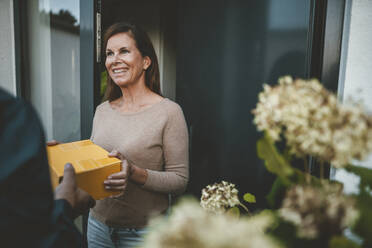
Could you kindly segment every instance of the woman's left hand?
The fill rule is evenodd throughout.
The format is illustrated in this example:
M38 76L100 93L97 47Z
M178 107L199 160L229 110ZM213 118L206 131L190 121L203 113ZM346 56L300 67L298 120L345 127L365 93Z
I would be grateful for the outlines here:
M105 189L110 190L118 191L122 191L119 195L111 196L114 198L120 197L123 193L127 185L128 179L129 181L130 171L130 166L128 162L124 156L116 150L112 150L108 155L110 157L115 157L121 160L122 162L122 170L119 172L112 174L104 181Z

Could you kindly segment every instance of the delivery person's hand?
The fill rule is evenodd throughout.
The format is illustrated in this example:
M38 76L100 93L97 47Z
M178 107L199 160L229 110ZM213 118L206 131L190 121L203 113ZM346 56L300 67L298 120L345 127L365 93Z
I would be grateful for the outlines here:
M116 198L121 196L127 185L127 183L129 179L131 170L131 166L123 155L119 152L115 150L113 150L107 155L110 157L115 157L121 160L122 162L122 169L120 172L112 174L104 181L105 187L107 190L122 191L119 195L112 196L112 198Z
M64 168L64 174L63 179L60 185L56 188L55 193L55 199L63 199L67 200L70 204L75 213L75 217L85 212L90 208L94 207L95 201L90 195L81 189L77 187L75 175L75 171L72 165L68 163Z

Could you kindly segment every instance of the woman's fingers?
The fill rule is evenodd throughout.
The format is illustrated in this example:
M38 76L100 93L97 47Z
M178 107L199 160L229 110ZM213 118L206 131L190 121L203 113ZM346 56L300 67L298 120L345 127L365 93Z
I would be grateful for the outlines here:
M126 184L126 179L117 179L115 180L105 180L104 182L105 186L121 186Z
M106 191L107 190L118 191L124 191L124 190L126 187L126 185L122 185L124 186L105 186Z
M47 146L53 146L58 144L61 143L55 140L50 140L52 141L47 141Z
M115 179L126 179L127 177L127 171L125 170L118 172L110 175L108 178L108 180Z
M124 171L128 173L130 168L129 165L128 161L125 159L123 160L122 161L122 171Z
M116 150L112 150L108 155L110 157L115 157L121 160L125 160L125 158L121 153Z
M120 179L116 180L106 180L104 181L105 189L107 190L120 191L124 191L124 188L125 190L127 184L127 180L125 179Z
M115 150L114 150L109 153L109 157L116 157L122 160L122 170L119 172L112 174L104 181L104 185L106 190L118 191L122 191L123 192L117 195L110 196L110 198L120 198L123 194L126 187L129 173L129 165L126 159L120 153Z
M119 172L112 174L107 178L109 179L113 179L128 178L129 176L130 170L130 166L127 160L125 158L122 162L122 170Z
M113 150L107 155L110 157L117 157L119 154L119 152L115 150Z

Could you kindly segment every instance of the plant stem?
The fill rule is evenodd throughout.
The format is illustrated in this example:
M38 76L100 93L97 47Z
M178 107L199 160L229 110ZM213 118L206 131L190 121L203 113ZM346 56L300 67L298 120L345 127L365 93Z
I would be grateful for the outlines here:
M324 179L324 161L320 161L320 179Z
M238 204L246 211L249 216L253 215L251 213L245 205L241 203Z
M306 183L308 183L309 185L311 177L310 176L310 170L308 162L308 158L304 158L304 167L305 177Z
M305 173L309 173L308 163L307 158L302 159L304 160L304 171Z

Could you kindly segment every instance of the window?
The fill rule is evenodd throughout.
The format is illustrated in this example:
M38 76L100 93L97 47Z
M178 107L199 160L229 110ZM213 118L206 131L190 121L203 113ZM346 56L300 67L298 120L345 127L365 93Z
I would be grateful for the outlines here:
M25 52L29 60L29 83L26 94L39 114L45 129L47 139L55 139L62 142L67 141L79 140L81 135L80 124L80 47L79 24L79 1L71 0L33 0L27 2L28 43Z

